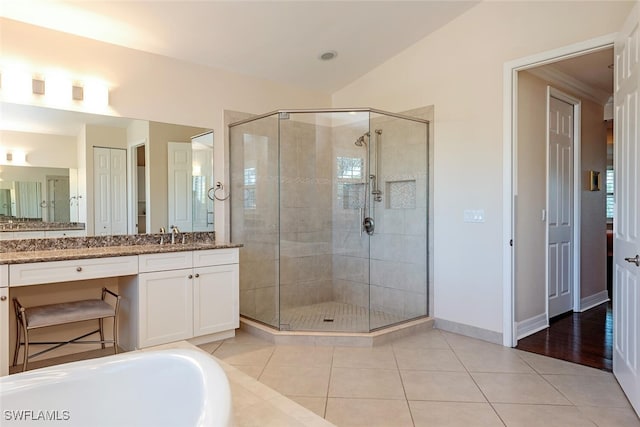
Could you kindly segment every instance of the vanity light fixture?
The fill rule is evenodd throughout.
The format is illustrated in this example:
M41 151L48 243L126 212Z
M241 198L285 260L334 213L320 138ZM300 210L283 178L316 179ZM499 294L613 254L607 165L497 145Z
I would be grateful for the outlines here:
M82 86L74 85L72 87L72 99L75 101L82 101L84 98L84 89Z
M32 90L33 94L38 95L44 95L45 93L45 81L42 79L37 78L33 78L32 81Z
M74 80L69 73L63 70L50 70L43 73L33 73L23 66L3 66L0 75L0 95L2 99L11 102L28 102L30 98L43 97L40 102L51 105L62 106L75 102L81 102L84 107L90 110L103 108L109 105L109 86L103 81L90 77Z
M26 163L27 156L25 152L20 150L16 151L6 152L5 158L7 163L19 164L23 164Z

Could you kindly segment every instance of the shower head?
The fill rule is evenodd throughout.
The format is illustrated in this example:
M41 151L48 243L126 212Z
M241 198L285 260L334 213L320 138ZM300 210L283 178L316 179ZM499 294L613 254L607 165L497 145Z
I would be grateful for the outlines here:
M366 132L358 138L354 143L356 146L360 147L365 146L367 145L365 139L365 137L369 137L370 136L370 132Z

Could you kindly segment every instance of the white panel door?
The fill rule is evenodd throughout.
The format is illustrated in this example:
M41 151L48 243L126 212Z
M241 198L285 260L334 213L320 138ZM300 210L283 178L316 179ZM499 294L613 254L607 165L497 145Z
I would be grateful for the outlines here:
M94 219L95 235L112 235L111 224L111 178L110 180L111 160L110 149L98 147L94 147L93 151L94 155Z
M549 160L548 171L548 283L549 318L571 310L573 306L573 270L572 266L573 250L573 181L574 109L573 105L551 96L549 104L548 141L549 139L548 156Z
M191 144L187 143L182 143L168 142L168 210L169 226L177 226L181 232L188 232L192 231L192 157Z
M640 415L640 229L640 147L638 129L640 114L638 103L638 91L640 76L639 59L640 39L639 34L640 14L637 2L615 41L614 125L615 139L614 150L615 193L614 236L614 278L613 301L614 333L613 366L614 374L635 410Z
M111 187L111 234L118 235L127 234L127 175L126 150L122 149L110 149L111 163L110 175Z

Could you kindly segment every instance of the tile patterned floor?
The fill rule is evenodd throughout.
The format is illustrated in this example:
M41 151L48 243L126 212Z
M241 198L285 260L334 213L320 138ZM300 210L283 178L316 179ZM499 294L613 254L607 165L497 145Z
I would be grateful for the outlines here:
M385 427L418 426L443 426L572 427L640 427L640 422L614 378L610 373L437 330L423 332L399 339L388 345L371 348L273 345L240 330L234 338L201 346L203 349L338 426L380 426Z
M611 373L563 361L500 346L435 329L396 340L390 344L373 348L349 347L272 345L239 329L235 338L198 346L222 361L231 383L236 427L313 427L333 424L340 427L359 426L401 427L405 426L468 427L640 427L640 422ZM109 349L61 357L33 363L33 368L111 354ZM316 418L305 408L325 419Z

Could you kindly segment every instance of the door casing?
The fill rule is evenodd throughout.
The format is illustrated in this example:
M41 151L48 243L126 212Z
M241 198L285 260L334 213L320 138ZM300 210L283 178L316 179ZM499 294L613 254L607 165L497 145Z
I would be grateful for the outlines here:
M515 207L514 198L518 195L517 176L517 100L518 72L555 62L613 47L616 33L607 35L507 62L503 68L503 215L503 345L510 347L517 345L517 330L515 322L515 281L513 240L514 236L515 214Z

